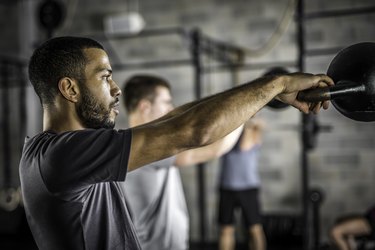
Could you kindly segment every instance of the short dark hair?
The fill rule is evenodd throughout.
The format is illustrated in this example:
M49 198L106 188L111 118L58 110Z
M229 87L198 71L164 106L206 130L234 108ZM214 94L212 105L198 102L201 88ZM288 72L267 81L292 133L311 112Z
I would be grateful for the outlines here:
M58 92L58 81L64 77L71 77L75 79L79 79L83 77L87 59L84 54L83 50L89 48L96 48L104 50L103 46L96 41L89 38L64 36L66 37L61 37L53 38L45 42L34 51L29 63L29 78L35 90L41 101L42 105L47 105L52 104Z
M133 112L136 108L140 100L147 99L153 102L156 95L156 88L162 86L160 87L165 87L169 90L171 89L170 84L164 79L160 77L152 75L135 75L126 80L123 89L123 95L125 106L128 112Z

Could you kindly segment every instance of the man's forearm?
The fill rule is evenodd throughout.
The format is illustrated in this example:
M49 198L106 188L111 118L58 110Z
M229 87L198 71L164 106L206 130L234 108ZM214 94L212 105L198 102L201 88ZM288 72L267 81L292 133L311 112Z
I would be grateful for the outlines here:
M160 122L161 121L166 120L174 116L181 114L185 112L196 105L202 102L207 101L211 99L215 98L215 95L211 95L204 98L187 103L182 105L175 108L171 111L170 112L154 121Z
M185 129L192 129L191 133L195 134L201 139L200 143L207 145L212 143L231 132L245 122L277 95L282 92L283 88L280 77L269 77L258 79L250 83L242 85L224 92L219 93L199 101L177 116L181 115L183 122L188 124Z
M217 98L217 96L223 94L222 92L217 94L216 94L206 97L205 98L193 101L177 107L167 114L160 118L155 121L162 121L183 113L197 105L203 103L205 103L213 99ZM253 82L247 84L258 84L256 83L264 84L264 82L269 82L271 78L269 77L263 77L265 78L260 78ZM244 88L246 84L244 84L233 89L231 90L235 90L237 88ZM264 103L268 103L272 98L266 102ZM265 106L263 104L261 107ZM254 95L256 95L255 92Z

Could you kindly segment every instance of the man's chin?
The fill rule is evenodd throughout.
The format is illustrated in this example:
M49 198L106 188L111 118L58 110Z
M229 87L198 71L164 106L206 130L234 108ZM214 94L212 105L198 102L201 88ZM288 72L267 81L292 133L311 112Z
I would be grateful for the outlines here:
M114 129L115 125L115 124L114 120L113 122L109 122L104 124L102 127L102 128L109 129Z
M106 121L108 122L104 122L99 124L97 123L98 124L91 123L86 125L87 128L96 129L114 129L115 125L115 122L113 121Z

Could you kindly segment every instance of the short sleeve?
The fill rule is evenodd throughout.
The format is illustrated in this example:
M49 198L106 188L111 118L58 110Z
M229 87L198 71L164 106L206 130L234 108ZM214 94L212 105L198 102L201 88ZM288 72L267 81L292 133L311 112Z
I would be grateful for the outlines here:
M53 189L50 191L58 191L64 188L110 181L124 181L126 175L131 143L131 130L123 130L99 129L97 130L91 129L75 131L58 134L50 139L48 142L42 156L41 173L48 188Z

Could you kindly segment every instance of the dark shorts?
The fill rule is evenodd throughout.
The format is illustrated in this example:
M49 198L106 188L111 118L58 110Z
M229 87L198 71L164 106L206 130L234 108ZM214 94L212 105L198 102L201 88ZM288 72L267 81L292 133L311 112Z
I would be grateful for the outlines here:
M242 215L244 219L245 225L247 227L257 224L261 224L261 218L259 204L258 193L258 189L251 188L246 190L236 191L220 189L219 210L218 220L220 225L232 225L234 222L234 212L236 208L241 208Z

